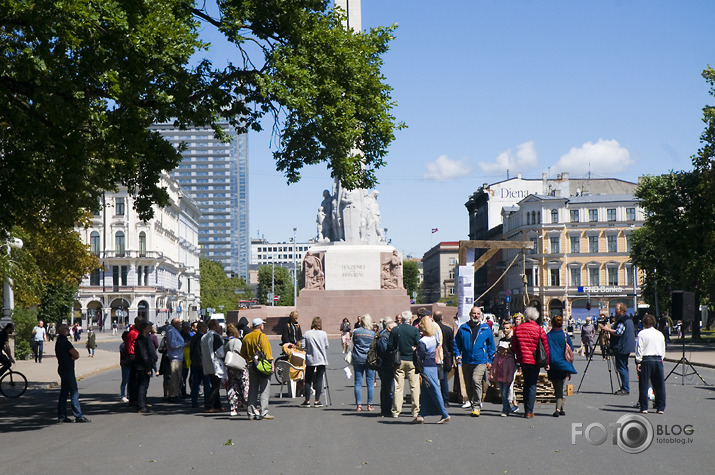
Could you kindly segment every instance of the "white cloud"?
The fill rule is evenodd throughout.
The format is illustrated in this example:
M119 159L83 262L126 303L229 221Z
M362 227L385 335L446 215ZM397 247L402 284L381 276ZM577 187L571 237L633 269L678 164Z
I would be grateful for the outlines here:
M508 170L513 174L522 173L537 166L538 162L537 154L535 150L533 141L529 141L517 146L516 154L510 149L499 154L496 158L494 162L479 162L479 166L486 174L501 174Z
M471 169L466 161L451 160L445 155L441 155L433 162L424 163L427 169L423 176L426 179L445 182L468 175L471 171Z
M599 139L596 143L590 142L586 142L580 148L572 147L567 154L561 156L559 160L551 169L560 172L568 172L575 175L580 175L588 173L590 171L602 175L612 175L616 173L621 172L635 163L629 151L623 147L615 140L607 140Z

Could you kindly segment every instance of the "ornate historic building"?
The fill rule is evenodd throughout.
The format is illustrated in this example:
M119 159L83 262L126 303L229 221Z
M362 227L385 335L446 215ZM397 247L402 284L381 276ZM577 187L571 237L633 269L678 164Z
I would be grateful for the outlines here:
M133 208L133 199L124 188L115 193L106 192L89 228L78 230L83 240L99 258L102 266L83 279L75 305L74 317L97 324L100 320L103 326L110 326L112 321L131 322L138 314L160 325L170 318L194 319L198 317L200 306L200 292L198 226L200 211L175 180L164 174L160 182L169 192L170 202L165 208L154 206L154 218L146 222L140 220Z

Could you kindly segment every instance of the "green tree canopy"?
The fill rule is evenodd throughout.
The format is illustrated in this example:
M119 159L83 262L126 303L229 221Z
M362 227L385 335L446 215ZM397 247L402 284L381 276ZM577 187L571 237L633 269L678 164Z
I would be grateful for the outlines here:
M299 181L302 166L323 162L346 187L370 187L376 183L375 170L384 165L383 158L398 126L390 112L394 105L381 72L382 58L392 37L392 27L356 32L344 28L328 0L218 0L214 3L189 0L64 1L44 0L3 0L0 4L0 150L3 165L0 177L0 233L6 233L15 223L30 227L40 219L59 227L73 227L81 208L96 208L102 190L113 189L119 182L135 195L135 206L141 218L151 218L153 203L165 204L169 196L158 184L161 170L172 170L180 161L179 152L147 127L155 123L172 121L179 127L213 124L218 136L224 136L216 122L226 118L240 131L261 130L261 119L267 114L279 136L274 158L289 182ZM214 29L236 48L230 58L216 65L203 57L210 46L199 37L204 29Z
M278 266L265 265L258 268L258 293L257 297L260 303L266 305L272 304L267 301L267 294L274 290L274 294L280 298L274 305L287 306L294 305L293 300L293 280L288 269Z
M238 309L238 300L254 299L253 294L243 278L235 277L231 278L227 276L223 267L219 262L201 258L200 263L201 287L201 302L202 308L215 308L216 312L234 310Z
M706 127L701 137L702 148L692 158L694 167L692 171L671 172L665 175L644 177L635 192L647 214L644 226L633 233L631 258L636 265L646 271L645 292L652 303L657 291L661 308L668 308L671 290L695 291L698 302L712 303L715 299L715 176L712 171L715 158L715 106L706 106L703 110ZM715 95L715 70L708 68L702 73L710 87L710 94ZM694 336L699 337L699 325L694 325Z
M419 292L419 270L417 262L410 260L403 260L403 285L411 299L413 292Z

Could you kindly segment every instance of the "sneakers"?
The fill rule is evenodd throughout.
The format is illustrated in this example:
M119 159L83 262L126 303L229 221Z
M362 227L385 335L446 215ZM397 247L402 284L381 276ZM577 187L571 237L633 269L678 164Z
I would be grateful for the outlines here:
M558 410L553 413L553 417L559 417L559 412Z
M642 409L641 414L648 414L648 410L643 410Z
M658 410L657 413L658 414L662 415L663 413L664 415L664 411L662 410Z
M307 401L303 401L299 406L300 407L310 407L310 402L306 400Z
M267 414L265 415L260 417L261 420L273 420L275 417L272 415Z
M515 405L511 407L511 412L513 413L517 413L519 410L519 406Z
M466 402L462 405L462 408L471 408L471 401L468 401Z
M233 416L237 416L238 414L238 412L234 410L231 410L230 415Z
M121 397L121 402L124 403L128 403L129 401L130 400L126 397Z
M317 408L324 407L324 404L320 401L315 401L314 406L315 407Z
M507 413L504 413L504 412L499 415L502 417L507 417Z
M420 416L418 416L414 418L412 422L414 424L423 424L424 422L424 418Z
M559 410L559 414L560 416L564 416L566 415L564 410L562 409Z
M92 421L84 416L82 416L75 419L76 424L77 423L88 423Z
M66 417L62 418L60 418L58 419L58 423L69 423L73 422L70 418Z
M620 395L624 396L629 395L629 392L622 390L624 389L620 389L613 394L621 396Z
M471 412L471 416L474 417L479 417L480 415L480 409L478 408L474 408Z

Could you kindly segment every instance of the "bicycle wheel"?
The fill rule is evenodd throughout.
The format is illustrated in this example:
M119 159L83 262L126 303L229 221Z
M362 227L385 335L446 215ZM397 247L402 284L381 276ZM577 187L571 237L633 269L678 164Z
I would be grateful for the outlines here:
M9 371L0 378L0 391L5 397L12 398L16 398L22 395L27 390L27 378L21 373L13 371Z

